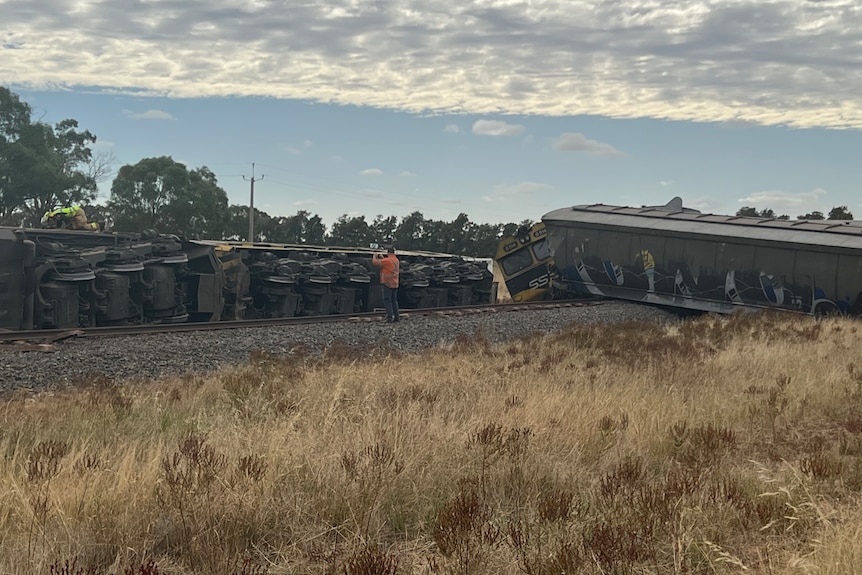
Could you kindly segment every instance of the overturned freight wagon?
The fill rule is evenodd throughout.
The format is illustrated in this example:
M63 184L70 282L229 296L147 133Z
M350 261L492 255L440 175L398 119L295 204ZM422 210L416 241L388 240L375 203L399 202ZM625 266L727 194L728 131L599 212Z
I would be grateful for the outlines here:
M370 262L373 249L209 241L186 241L174 236L149 232L135 234L4 228L0 228L0 330L31 330L153 323L203 322L364 312L381 307L381 290ZM404 308L437 307L491 302L493 289L491 272L483 266L451 255L406 251L398 256L402 259L402 277L399 301Z
M862 222L842 221L795 221L707 214L683 207L680 198L675 198L668 205L642 208L601 205L581 205L553 211L542 217L561 290L570 292L645 302L697 310L727 313L742 308L773 308L818 314L833 313L862 314Z

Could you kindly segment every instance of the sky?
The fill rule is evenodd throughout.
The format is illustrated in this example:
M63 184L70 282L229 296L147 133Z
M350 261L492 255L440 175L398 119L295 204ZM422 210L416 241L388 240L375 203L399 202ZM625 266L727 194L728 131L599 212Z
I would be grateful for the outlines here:
M0 82L33 106L35 118L52 123L72 117L98 137L94 151L114 158L114 168L164 154L193 168L208 166L233 203L248 205L254 175L254 206L276 217L307 210L329 225L340 216L404 216L419 210L427 218L451 220L463 211L476 223L535 221L548 211L577 204L658 205L680 195L686 207L727 215L745 205L795 216L844 204L862 220L862 6L857 0L331 0L0 0ZM100 184L100 201L109 198L112 175Z

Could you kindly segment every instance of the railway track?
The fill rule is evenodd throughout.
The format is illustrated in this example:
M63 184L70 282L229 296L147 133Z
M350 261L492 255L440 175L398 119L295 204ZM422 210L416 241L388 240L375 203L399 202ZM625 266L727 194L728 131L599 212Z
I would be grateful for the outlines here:
M83 338L127 336L154 334L227 330L232 329L317 324L343 322L369 322L382 320L380 311L343 315L322 315L200 323L156 324L105 326L88 328L17 331L0 331L0 344L33 343L51 343L70 338ZM558 300L551 301L508 303L430 308L408 309L401 310L401 318L436 316L444 317L516 311L600 305L603 301L589 300Z

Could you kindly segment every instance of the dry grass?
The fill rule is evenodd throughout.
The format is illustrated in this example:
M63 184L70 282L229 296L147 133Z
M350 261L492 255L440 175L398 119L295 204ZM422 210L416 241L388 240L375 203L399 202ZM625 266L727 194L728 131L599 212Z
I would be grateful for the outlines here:
M130 385L98 378L85 388L35 396L14 393L0 403L0 574L120 575L293 573L354 575L433 574L617 574L666 573L851 574L862 564L862 517L857 509L862 482L862 366L855 363L862 341L857 322L762 315L727 318L704 318L668 327L645 325L574 327L563 333L494 346L477 337L413 357L333 346L322 359L296 351L284 357L256 355L248 365L214 375Z

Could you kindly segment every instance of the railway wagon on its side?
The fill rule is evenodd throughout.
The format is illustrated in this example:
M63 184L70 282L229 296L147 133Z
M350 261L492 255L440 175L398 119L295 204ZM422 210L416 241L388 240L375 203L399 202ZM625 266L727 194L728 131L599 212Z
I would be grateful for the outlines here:
M140 233L96 233L85 231L27 229L0 227L0 329L11 331L163 323L207 322L369 312L382 307L382 289L370 259L375 250L364 248L209 241L188 241L151 231ZM493 276L484 264L452 255L423 252L398 252L402 270L398 304L407 309L491 303L494 299Z
M844 221L798 221L706 214L682 207L681 198L674 198L668 205L642 208L593 204L555 210L543 216L550 250L562 289L570 292L650 303L703 311L727 313L743 308L773 308L815 314L840 313L862 315L862 222Z

